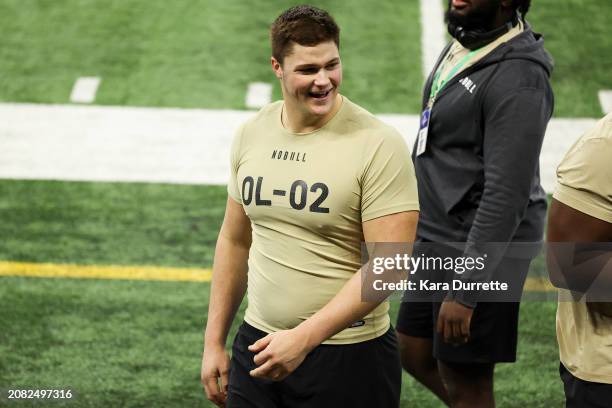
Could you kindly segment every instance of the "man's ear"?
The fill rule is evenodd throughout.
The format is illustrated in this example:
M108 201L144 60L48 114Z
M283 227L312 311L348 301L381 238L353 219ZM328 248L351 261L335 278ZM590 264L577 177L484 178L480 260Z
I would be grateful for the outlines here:
M283 75L283 72L281 63L273 57L271 57L271 63L272 69L275 75L278 79L282 79Z
M502 0L501 3L502 7L507 9L508 8L513 8L514 10L514 2L515 4L516 0Z

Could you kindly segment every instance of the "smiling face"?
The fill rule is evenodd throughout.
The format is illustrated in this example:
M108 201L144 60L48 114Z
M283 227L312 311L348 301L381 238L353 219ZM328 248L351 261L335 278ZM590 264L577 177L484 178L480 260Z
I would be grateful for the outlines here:
M332 41L327 41L314 46L304 46L294 43L289 54L285 56L282 65L272 56L272 67L276 76L280 81L287 116L292 123L298 125L302 124L312 126L321 125L327 122L335 113L341 102L338 93L342 78L342 67L337 45Z

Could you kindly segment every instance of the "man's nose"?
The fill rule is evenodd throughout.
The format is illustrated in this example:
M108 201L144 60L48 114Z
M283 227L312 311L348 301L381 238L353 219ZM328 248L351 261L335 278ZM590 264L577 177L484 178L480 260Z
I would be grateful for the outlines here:
M322 69L317 72L317 73L315 77L314 85L316 86L323 87L328 85L330 81L329 76L326 70Z

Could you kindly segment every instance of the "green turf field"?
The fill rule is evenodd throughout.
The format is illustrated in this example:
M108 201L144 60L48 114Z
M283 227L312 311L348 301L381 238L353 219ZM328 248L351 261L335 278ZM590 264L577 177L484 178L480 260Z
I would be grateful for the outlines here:
M28 388L72 388L77 400L64 406L87 407L209 407L199 383L199 368L202 344L202 328L205 323L209 284L142 282L98 281L52 279L0 278L0 297L3 307L0 323L4 329L0 334L0 390L11 387ZM531 303L523 305L518 364L500 365L496 374L498 407L561 407L563 394L556 370L558 365L554 325L555 303ZM438 407L437 402L420 386L404 375L401 406L410 407ZM11 305L11 313L6 313L5 305ZM398 305L394 303L394 317ZM232 335L238 327L234 324Z
M281 94L268 65L269 49L267 31L270 23L283 9L296 3L289 1L260 1L255 8L239 0L176 1L144 0L3 0L0 5L0 101L54 103L67 103L74 81L80 76L101 76L103 80L95 103L115 105L195 107L222 109L243 109L248 82L263 81L275 84L275 99ZM367 0L336 1L326 0L313 3L327 9L336 17L342 29L342 51L345 73L343 92L356 102L377 113L418 113L422 86L419 1ZM556 117L597 117L602 115L596 92L601 89L612 89L612 52L608 25L612 4L607 0L538 0L528 16L536 30L545 34L547 46L557 61L552 83L556 94Z
M0 102L68 103L72 84L81 76L102 76L102 83L95 103L103 105L243 109L247 84L257 81L274 83L274 98L281 96L269 68L267 28L276 15L295 2L266 0L250 4L237 0L176 1L143 0L1 0L0 5ZM85 407L209 407L199 384L199 364L209 291L208 283L88 280L0 277L0 406L44 406L48 404L6 403L6 388L72 388L77 400L64 406ZM120 183L82 183L0 180L0 261L45 262L110 265L141 265L210 268L214 246L226 196L224 187ZM324 0L313 3L330 11L342 27L343 92L358 103L376 113L418 113L422 86L419 1ZM553 79L557 117L601 117L597 91L612 88L612 42L608 27L612 4L609 0L537 0L528 16L536 31L543 32L556 64ZM555 302L529 302L522 305L519 363L499 366L496 373L497 402L500 407L562 407L563 393L557 372L558 360L554 322ZM401 406L420 407L441 406L423 388L404 376ZM394 301L391 312L395 317L399 304Z
M89 264L147 265L189 267L210 267L212 263L212 251L223 216L226 197L225 187L213 187L118 183L74 183L47 181L24 181L0 180L0 238L0 260Z
M289 1L260 1L254 7L240 0L173 1L171 6L164 0L112 0L67 1L3 0L0 5L0 101L67 103L75 79L81 76L101 76L103 80L96 103L118 105L194 107L220 109L243 109L248 83L257 81L274 82L269 62L268 28L276 16L295 2ZM408 2L357 0L338 2L327 0L313 3L329 10L337 19L342 28L341 46L345 67L344 92L360 104L379 112L417 111L421 80L420 43L406 38L418 39L420 34L418 2ZM274 95L280 95L277 85Z
M0 391L12 387L72 387L78 398L67 406L88 407L111 406L143 407L208 406L199 384L199 364L209 291L209 284L190 283L20 278L3 277L0 283ZM226 191L221 187L107 183L82 183L0 180L0 248L1 259L26 261L183 266L210 266L216 233L221 221ZM500 366L496 372L499 407L561 407L563 395L556 371L558 362L554 325L555 302L531 302L523 304L518 364ZM404 376L401 406L436 407L437 403L423 388ZM399 303L392 303L392 315L396 315Z
M612 15L612 3L608 0L540 0L532 2L532 9L527 16L536 31L544 33L546 46L556 60L552 83L555 94L555 117L602 117L602 111L597 95L598 90L612 90L612 37L609 25L610 15Z

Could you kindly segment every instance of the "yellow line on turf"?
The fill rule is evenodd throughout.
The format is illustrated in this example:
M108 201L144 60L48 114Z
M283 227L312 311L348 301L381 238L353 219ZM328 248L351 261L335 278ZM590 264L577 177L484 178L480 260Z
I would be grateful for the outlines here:
M151 266L109 266L64 264L10 262L0 261L0 276L17 276L55 278L113 279L122 280L186 281L201 282L210 282L212 275L211 269L187 268L157 267ZM525 291L552 292L558 290L545 278L528 277L524 287Z
M558 289L552 285L548 278L542 277L527 277L524 287L524 291L537 292L556 292Z
M177 281L210 282L213 272L209 269L144 266L112 266L63 264L41 263L6 262L0 261L0 276L19 276L53 278L73 278L96 279Z

